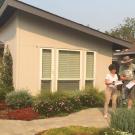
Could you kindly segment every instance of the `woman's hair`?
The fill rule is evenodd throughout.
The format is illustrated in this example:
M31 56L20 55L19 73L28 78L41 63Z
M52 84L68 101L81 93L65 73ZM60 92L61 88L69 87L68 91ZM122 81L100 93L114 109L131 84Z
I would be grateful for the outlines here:
M110 64L108 68L110 70L108 71L116 70L116 66L114 64Z

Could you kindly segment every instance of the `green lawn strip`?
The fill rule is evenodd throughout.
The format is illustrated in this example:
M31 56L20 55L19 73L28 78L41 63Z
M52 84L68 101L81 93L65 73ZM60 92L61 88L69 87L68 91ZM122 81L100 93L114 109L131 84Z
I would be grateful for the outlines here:
M104 135L104 132L108 129L104 129L90 128L86 127L74 126L70 126L72 127L59 128L55 129L51 129L38 134L36 135Z

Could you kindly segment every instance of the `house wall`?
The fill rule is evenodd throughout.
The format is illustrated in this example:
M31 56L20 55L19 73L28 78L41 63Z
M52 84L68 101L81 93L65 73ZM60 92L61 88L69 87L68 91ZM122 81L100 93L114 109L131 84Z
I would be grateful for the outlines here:
M9 20L9 21L0 28L0 41L4 42L6 47L7 46L8 46L10 50L12 56L13 62L13 79L14 85L16 88L17 73L17 66L16 68L17 60L17 27L18 23L17 18L17 14L14 14Z
M95 51L96 53L96 76L95 86L101 90L105 88L104 81L105 75L107 74L108 70L108 65L111 63L112 59L112 47L110 43L87 35L80 32L75 31L65 27L58 24L53 23L38 17L22 12L18 12L18 32L17 37L18 43L17 56L19 60L17 66L17 74L18 78L16 84L16 88L19 89L23 88L31 90L33 94L39 93L40 91L40 48L68 49L83 50ZM54 69L55 67L57 65L54 65Z

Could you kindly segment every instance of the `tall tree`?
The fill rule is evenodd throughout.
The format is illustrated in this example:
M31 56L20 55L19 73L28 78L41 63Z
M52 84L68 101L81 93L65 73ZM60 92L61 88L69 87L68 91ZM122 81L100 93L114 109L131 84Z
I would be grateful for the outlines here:
M9 91L14 89L13 86L13 62L11 54L7 46L5 49L5 50L3 58L2 72L1 75L1 86L6 89L9 90Z
M14 90L13 81L13 64L12 57L8 48L7 46L4 51L3 57L2 66L0 77L0 100L5 100L6 94Z
M123 24L118 25L118 26L112 29L108 32L107 30L106 33L111 35L112 36L120 38L131 42L135 43L135 18L129 18L129 17L125 19Z

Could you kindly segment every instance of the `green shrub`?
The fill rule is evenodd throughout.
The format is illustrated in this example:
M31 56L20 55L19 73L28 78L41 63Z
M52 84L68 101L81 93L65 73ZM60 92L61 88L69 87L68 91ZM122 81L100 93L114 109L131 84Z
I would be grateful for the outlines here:
M82 106L87 107L99 107L103 106L104 101L104 97L102 93L100 93L95 89L89 89L91 90L84 91L80 96L80 101L82 105Z
M67 94L63 93L60 93L58 92L53 94L49 93L46 93L39 95L37 99L34 104L34 107L36 111L43 115L47 116L47 117L56 115L62 113L72 112L73 110L73 106L72 108L70 100L68 100L69 96L68 98Z
M69 92L57 92L53 94L49 93L43 93L37 97L36 101L35 99L34 107L36 111L43 115L48 116L46 117L54 116L65 113L68 114L75 111L80 110L84 108L95 107L102 107L104 102L104 98L103 94L102 94L98 92L94 89L92 89L87 91Z
M111 117L110 126L115 129L118 130L125 132L129 132L130 133L135 134L135 109L130 110L124 109L117 109L115 113L114 111L111 115Z
M32 97L27 91L23 90L19 91L14 91L8 94L7 93L6 100L7 105L13 109L18 109L27 107L31 107L33 102L33 98Z

